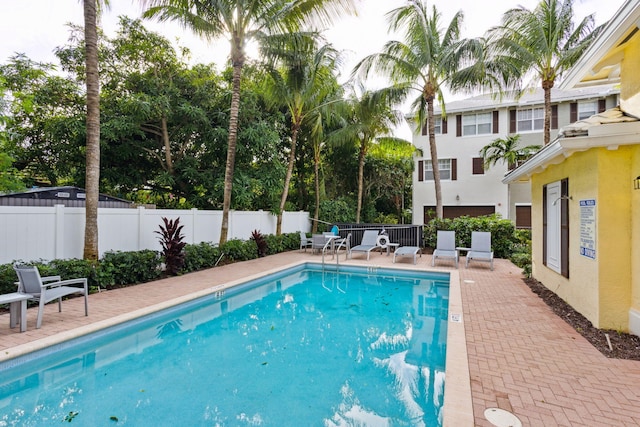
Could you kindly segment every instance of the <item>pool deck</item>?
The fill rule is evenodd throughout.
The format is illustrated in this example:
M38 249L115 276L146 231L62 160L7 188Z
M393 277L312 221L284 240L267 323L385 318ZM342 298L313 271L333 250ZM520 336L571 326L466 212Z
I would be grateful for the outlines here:
M453 427L476 426L495 426L484 417L486 408L499 408L515 414L524 426L640 426L640 362L606 358L568 325L554 314L523 282L520 269L505 260L495 260L493 272L486 263L474 263L466 270L463 261L457 270L447 261L439 261L435 269L431 268L431 255L422 255L414 267L411 258L402 258L392 265L393 257L372 252L370 261L357 253L352 260L339 262L351 265L382 266L455 272L452 277L459 277L462 321L449 330L459 330L466 337L466 348L448 346L448 352L467 360L469 376L458 393L465 395L464 386L471 389L472 409L453 405L445 415L445 425ZM295 251L264 258L225 266L126 288L93 294L89 298L89 316L85 318L82 299L77 298L63 302L63 313L58 313L56 304L47 304L41 329L35 329L37 308L28 309L26 333L19 333L20 328L9 329L9 313L0 315L0 361L75 336L200 295L213 292L222 286L286 266L306 261L318 262L321 256ZM447 394L450 382L447 376Z

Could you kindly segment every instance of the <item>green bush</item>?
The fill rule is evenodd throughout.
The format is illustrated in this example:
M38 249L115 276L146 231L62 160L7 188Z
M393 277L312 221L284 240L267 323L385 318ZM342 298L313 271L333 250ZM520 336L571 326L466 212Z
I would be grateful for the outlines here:
M91 261L79 259L71 259L65 260L57 259L52 261L46 266L39 267L40 274L44 276L44 272L49 271L48 275L59 275L63 280L67 279L84 277L88 279L88 283L89 289L97 291L99 287L97 276L96 265Z
M221 251L225 254L226 261L244 261L257 258L257 251L255 242L251 241L245 241L238 239L232 239L219 246Z
M183 273L187 273L204 269L214 267L222 252L214 243L202 242L198 244L187 244L184 249L185 253L185 263L182 270Z
M432 219L425 227L424 234L425 246L433 248L436 246L437 236L437 230L452 230L456 232L456 246L466 247L470 247L471 243L471 235L472 231L486 231L491 232L492 247L496 258L508 258L512 252L512 246L516 240L515 235L515 226L511 221L502 219L499 214L495 214L486 216L476 217L463 216L452 219Z
M515 242L512 248L512 253L509 259L517 266L523 268L523 274L527 277L531 276L532 253L531 246L531 230L520 229L515 231Z
M161 259L158 252L150 250L142 250L133 252L107 252L100 261L97 275L100 286L107 289L152 281L161 276Z

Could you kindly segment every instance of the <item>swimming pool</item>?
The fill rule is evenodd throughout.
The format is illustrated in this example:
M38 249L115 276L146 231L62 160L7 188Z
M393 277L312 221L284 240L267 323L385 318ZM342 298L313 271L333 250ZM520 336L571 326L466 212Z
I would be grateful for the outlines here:
M124 425L438 425L441 421L447 327L448 275L386 269L368 272L363 268L340 267L340 274L305 265L207 297L55 348L0 364L0 425L50 425L52 421L72 420L76 425L103 425L112 422Z

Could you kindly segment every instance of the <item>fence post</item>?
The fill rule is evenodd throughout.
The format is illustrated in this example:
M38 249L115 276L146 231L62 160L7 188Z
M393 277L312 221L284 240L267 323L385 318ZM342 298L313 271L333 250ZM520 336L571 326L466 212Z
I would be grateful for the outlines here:
M196 217L198 213L198 209L196 208L192 208L191 210L192 226L191 239L190 244L195 244L196 240L195 239L197 234L196 231Z
M65 209L64 211L65 206L61 204L56 204L54 207L55 226L54 243L54 255L56 259L65 259L64 248L65 231L64 229L65 219L64 221Z
M140 251L143 246L144 242L144 235L143 231L144 225L144 219L146 212L146 211L144 206L139 206L138 209L138 233L137 246L136 250Z

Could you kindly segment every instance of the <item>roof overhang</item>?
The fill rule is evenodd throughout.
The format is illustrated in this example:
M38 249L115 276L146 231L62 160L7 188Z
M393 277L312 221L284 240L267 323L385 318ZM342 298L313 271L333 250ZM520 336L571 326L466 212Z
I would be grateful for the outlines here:
M600 34L578 61L565 76L559 88L563 90L587 86L616 83L620 83L620 69L623 56L624 45L629 38L640 29L640 2L636 0L627 0L606 25Z
M522 165L506 174L501 182L507 184L529 180L532 175L542 172L549 166L561 163L573 154L595 148L606 148L610 150L617 150L620 146L640 144L640 121L625 122L595 125L588 128L588 134L584 136L560 137L539 151Z

